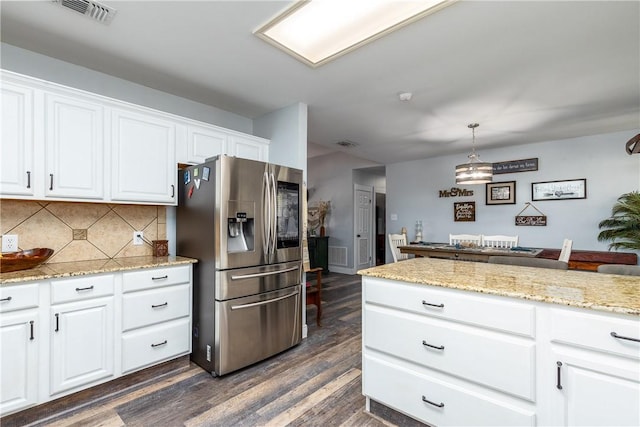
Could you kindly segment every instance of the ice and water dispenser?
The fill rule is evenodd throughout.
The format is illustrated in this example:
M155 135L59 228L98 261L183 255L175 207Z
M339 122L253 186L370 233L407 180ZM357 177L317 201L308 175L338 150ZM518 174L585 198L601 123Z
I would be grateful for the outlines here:
M227 252L242 252L254 250L254 219L255 219L253 203L245 202L229 201L228 207L227 230Z

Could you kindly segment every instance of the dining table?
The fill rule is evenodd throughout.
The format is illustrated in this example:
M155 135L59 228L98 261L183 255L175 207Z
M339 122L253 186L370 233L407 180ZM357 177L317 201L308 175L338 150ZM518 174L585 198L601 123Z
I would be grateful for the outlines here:
M425 257L447 259L482 262L488 262L490 256L535 257L542 253L544 249L540 248L522 247L518 246L510 248L504 248L477 246L452 245L447 243L427 242L420 242L401 246L397 246L402 254L412 254L418 257Z

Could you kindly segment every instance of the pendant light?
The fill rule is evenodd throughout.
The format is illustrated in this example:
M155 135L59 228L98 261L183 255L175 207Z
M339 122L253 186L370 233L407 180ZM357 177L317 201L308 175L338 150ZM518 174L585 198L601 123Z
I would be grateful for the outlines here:
M472 130L472 153L468 156L469 160L468 163L457 165L455 170L456 176L456 184L482 184L492 182L493 171L493 167L492 163L482 162L479 159L479 155L476 154L475 149L475 129L480 125L477 123L472 123L467 126Z

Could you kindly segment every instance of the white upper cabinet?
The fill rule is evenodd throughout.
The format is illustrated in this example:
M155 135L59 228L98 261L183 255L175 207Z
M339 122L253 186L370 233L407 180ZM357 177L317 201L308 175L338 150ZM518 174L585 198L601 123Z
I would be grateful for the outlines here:
M45 93L46 122L45 193L46 197L54 197L88 199L104 199L104 109L101 104L73 96L60 95L53 93Z
M248 135L233 134L229 137L228 150L227 154L237 157L254 160L264 161L268 161L268 153L269 141L265 139Z
M1 117L2 129L2 141L0 155L0 193L9 195L34 196L34 138L33 134L34 112L33 106L34 90L25 86L6 81L3 78L1 91L2 97L2 113Z
M222 154L263 161L268 161L269 140L128 103L0 69L2 104L2 143L0 147L0 197L10 199L79 201L169 205L177 205L177 163L199 164L209 158Z
M213 157L227 152L227 146L229 135L224 132L211 127L199 126L190 124L187 128L187 159L186 163L190 163L197 164L205 162L207 158Z
M118 201L177 204L177 191L176 187L177 171L175 156L176 123L159 115L154 115L146 111L127 110L114 108L111 117L112 179L111 200Z

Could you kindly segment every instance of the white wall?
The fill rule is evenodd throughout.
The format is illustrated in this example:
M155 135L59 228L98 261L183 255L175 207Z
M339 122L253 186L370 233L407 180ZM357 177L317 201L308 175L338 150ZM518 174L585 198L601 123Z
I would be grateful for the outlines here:
M329 154L308 159L308 180L310 192L309 204L320 200L331 201L331 210L327 218L329 222L325 224L329 238L329 246L346 247L347 251L348 266L342 267L329 266L329 270L344 273L354 273L354 257L353 239L354 233L353 210L354 184L362 184L354 181L354 169L379 166L377 163L355 157L348 154L335 152ZM361 185L372 185L365 182Z
M449 156L392 164L386 166L387 206L387 233L399 232L402 226L407 227L409 239L415 238L415 220L423 220L423 241L446 242L450 233L500 234L519 235L521 246L560 248L564 238L573 239L573 249L596 250L608 250L608 243L597 241L598 223L610 215L612 206L621 194L639 189L640 175L640 155L628 156L623 146L639 129L621 132L480 151L483 161L497 162L537 157L539 161L539 171L494 175L494 182L516 181L516 205L485 205L485 185L471 185L459 186L455 185L454 166L467 160L464 155ZM535 182L587 178L587 199L532 202L547 216L547 227L514 226L514 218L531 198L531 183ZM476 201L476 222L453 222L453 203L459 201ZM473 197L439 198L439 190L459 187L475 191ZM386 259L389 263L392 259L387 247ZM530 207L525 214L537 215ZM391 214L396 214L399 219L392 221Z
M302 103L297 103L267 114L255 119L253 127L255 135L272 140L271 141L269 152L269 162L305 170L307 165L307 115L308 117L307 105Z
M3 69L26 75L128 102L231 129L242 132L252 134L253 130L253 123L251 119L208 105L193 101L83 67L7 44L2 42L0 54L1 65Z

